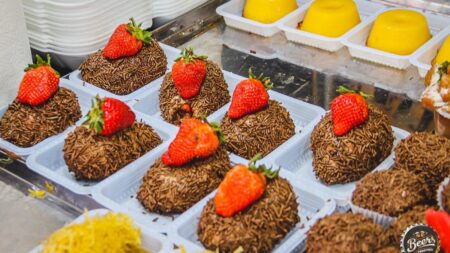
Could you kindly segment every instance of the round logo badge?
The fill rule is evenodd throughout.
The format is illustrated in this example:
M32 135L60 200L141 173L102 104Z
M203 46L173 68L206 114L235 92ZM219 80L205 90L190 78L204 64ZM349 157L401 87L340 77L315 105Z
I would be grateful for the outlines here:
M404 232L401 238L401 245L400 245L402 253L438 253L440 249L440 242L439 238L437 234L430 226L423 224L416 224L407 228Z

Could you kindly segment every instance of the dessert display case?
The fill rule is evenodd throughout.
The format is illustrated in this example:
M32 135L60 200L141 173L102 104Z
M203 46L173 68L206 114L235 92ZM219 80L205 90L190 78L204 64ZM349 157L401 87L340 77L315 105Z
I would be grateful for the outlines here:
M435 49L443 40L450 24L450 7L446 1L438 0L431 1L415 0L411 1L393 0L356 1L364 10L362 23L354 29L364 29L366 19L373 21L373 14L388 8L404 7L413 8L426 12L428 16L436 15L437 28L432 31L436 37L410 57L402 57L406 61L400 69L353 58L352 48L346 44L355 34L351 32L339 38L327 39L294 30L291 26L295 25L293 19L299 12L303 16L306 9L300 9L273 25L252 26L252 22L236 30L243 23L225 11L235 11L243 1L232 1L211 0L180 16L163 24L155 19L152 32L166 54L169 70L180 49L192 47L198 55L206 55L222 69L231 95L238 82L246 76L250 67L269 77L274 84L273 91L269 92L271 99L281 102L290 114L295 126L295 135L261 160L264 164L282 167L281 176L291 183L300 203L300 223L285 236L274 252L304 252L306 245L306 234L318 219L335 212L350 210L352 192L356 186L355 182L328 186L314 176L310 138L314 127L330 108L330 103L338 95L336 91L341 85L373 95L369 103L382 109L392 125L394 147L411 133L418 131L432 131L448 133L448 119L433 115L436 113L424 107L420 101L424 87L424 61L431 59L428 51ZM139 118L153 127L162 139L162 144L102 182L95 184L83 181L77 181L68 174L63 158L64 137L73 129L68 130L59 137L47 139L34 149L12 149L5 146L0 147L0 226L9 228L0 230L0 252L39 252L38 245L53 232L82 214L84 209L91 210L108 208L129 214L143 230L145 246L153 252L180 252L180 246L188 252L200 252L203 248L195 231L204 205L215 195L214 191L180 215L164 215L147 212L139 203L136 197L140 183L148 168L167 148L178 130L177 126L164 121L159 106L159 90L164 77L156 78L152 83L126 95L115 95L83 81L80 70L66 73L63 81L64 87L73 86L82 98L82 110L84 116L89 106L89 99L98 94L112 96L127 102ZM395 163L393 150L373 170L380 171L392 168ZM206 119L219 122L227 113L231 103L227 104L211 114ZM249 160L233 153L229 156L232 164L245 163ZM89 211L104 214L105 210ZM45 190L44 197L36 193ZM309 1L302 1L298 3L309 5ZM75 222L85 219L80 217ZM227 6L219 7L226 2Z

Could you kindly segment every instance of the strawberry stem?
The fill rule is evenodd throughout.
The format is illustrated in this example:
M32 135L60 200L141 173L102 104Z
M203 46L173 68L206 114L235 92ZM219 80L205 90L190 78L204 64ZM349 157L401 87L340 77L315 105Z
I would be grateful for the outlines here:
M261 173L269 179L271 179L276 178L279 174L280 169L274 170L272 170L272 167L268 168L267 169L266 165L259 165L257 168L256 163L256 162L262 158L262 154L260 153L258 153L251 159L249 164L248 167L250 170L256 172Z
M249 79L256 79L260 81L264 85L265 89L269 90L272 89L274 84L271 81L269 77L264 77L264 75L262 72L258 77L253 73L252 68L249 68Z
M201 118L204 122L209 124L212 127L216 134L219 140L219 144L223 144L226 143L223 132L221 129L221 127L220 123L216 122L208 122L206 114L202 114Z
M339 86L337 90L336 90L339 94L343 95L344 94L350 93L354 93L358 94L364 98L367 99L373 98L373 95L371 95L361 91L356 91L344 86Z
M151 43L152 41L152 33L141 28L142 23L136 25L134 18L130 18L130 22L126 25L128 25L127 31L132 35L136 37L136 39L140 40L141 41L145 44L147 45Z
M34 64L30 64L23 70L26 72L29 70L39 68L37 67L45 66L49 66L55 73L59 78L60 75L56 70L51 67L51 56L48 54L46 55L47 59L47 61L43 60L43 59L40 55L36 54L36 63Z
M102 99L97 95L92 101L92 106L87 116L87 120L83 123L83 125L90 129L94 130L97 134L102 132L104 126L103 111L101 108L102 102L103 104L103 99Z
M184 48L181 52L180 56L174 60L176 62L182 59L184 60L186 64L188 64L192 61L196 60L196 59L204 61L205 60L208 58L207 56L199 55L194 54L193 48Z

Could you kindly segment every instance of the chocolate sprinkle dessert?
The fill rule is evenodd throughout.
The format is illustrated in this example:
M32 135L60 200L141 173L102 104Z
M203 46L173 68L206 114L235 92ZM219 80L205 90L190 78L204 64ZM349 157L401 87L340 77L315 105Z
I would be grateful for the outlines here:
M230 101L230 97L227 84L225 81L222 71L218 65L211 61L206 60L206 76L202 84L202 87L198 95L190 99L183 99L177 91L173 82L171 72L166 75L160 89L160 97L159 95L161 115L164 119L169 122L177 125L181 124L181 120L186 117L202 118L203 114L207 116L216 111ZM192 109L192 113L188 113L181 108L185 103L189 104Z
M389 247L382 248L377 250L375 253L400 253L400 249L399 248L401 247L397 246L387 246Z
M197 232L199 240L205 247L211 250L219 249L220 252L232 252L241 246L245 252L270 252L280 240L282 240L286 235L300 220L298 214L298 205L296 199L296 195L292 187L288 181L278 177L268 181L265 192L262 197L246 209L230 217L225 218L217 214L215 210L214 199L209 200L202 212L198 225Z
M126 95L133 92L154 80L164 75L167 68L167 59L164 52L155 39L153 39L150 45L144 45L140 51L134 56L110 60L103 57L102 49L91 55L80 65L80 69L83 80L91 84L108 91L117 95Z
M436 192L439 185L450 173L450 139L425 132L421 132L419 133L414 133L400 142L395 149L395 166L412 172L425 180L431 191Z
M68 167L69 171L75 174L76 179L93 180L100 180L106 178L159 145L162 141L156 132L149 126L143 123L134 123L132 126L108 137L97 134L94 131L83 126L78 127L66 137L63 150L64 154L64 159Z
M391 236L391 241L393 245L400 245L401 236L409 226L416 224L423 223L421 224L426 224L425 213L428 208L433 208L430 206L422 205L418 205L411 210L405 213L401 214L391 226L390 230Z
M307 238L306 247L308 253L343 253L354 252L369 253L376 252L377 249L381 249L387 246L388 242L383 229L380 225L373 223L371 219L367 218L362 215L349 213L336 213L319 220L319 221L314 224L308 233Z
M443 191L442 192L442 202L443 208L446 212L450 213L450 184L449 184L445 186Z
M333 131L333 124L330 111L329 111L315 127L311 136L311 147L313 154L313 166L316 176L326 184L342 184L352 182L358 180L371 171L390 155L393 145L394 137L390 123L388 118L384 112L374 106L369 105L369 116L365 123L351 130L343 136L337 138Z
M192 206L218 187L220 183L231 166L228 154L224 147L219 147L213 156L203 159L197 159L185 165L177 167L164 165L159 158L150 168L144 178L138 192L137 198L148 211L165 214L179 213L183 212Z
M59 87L58 92L41 106L31 106L20 103L16 98L0 120L0 137L20 147L30 147L42 141L47 138L58 134L64 131L81 118L81 109L75 93L63 87Z
M278 102L273 100L269 100L268 106L264 109L255 113L250 114L238 119L232 119L225 115L221 122L221 126L225 139L228 150L247 159L251 159L255 154L260 153L264 156L271 152L295 134L295 126L293 121L290 116L289 112Z
M428 189L423 179L414 174L406 170L392 169L393 170L377 171L373 172L363 177L357 185L352 195L352 203L357 206L389 216L396 217L403 213L410 210L416 205L423 204L428 201L432 194Z

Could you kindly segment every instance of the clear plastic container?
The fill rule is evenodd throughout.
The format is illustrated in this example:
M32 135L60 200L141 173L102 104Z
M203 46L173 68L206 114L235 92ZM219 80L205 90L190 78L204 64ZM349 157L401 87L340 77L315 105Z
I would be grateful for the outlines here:
M25 157L47 146L57 139L58 137L68 135L66 134L70 131L70 127L63 132L54 136L52 136L44 140L33 146L25 148L17 146L5 140L0 138L0 147L9 151L19 156ZM81 110L83 117L89 111L93 97L96 95L92 93L75 87L74 87L71 81L63 78L60 78L60 86L72 90L76 94ZM0 118L7 111L8 105L0 109ZM75 125L81 124L84 120L82 117Z
M300 30L297 28L299 23L303 20L312 2L308 2L308 3L304 5L284 18L283 17L283 21L278 24L279 29L284 31L287 39L294 42L314 47L333 52L340 49L345 45L341 42L345 34L341 36L336 38L328 37ZM386 8L384 5L376 3L363 0L354 0L357 5L359 13L361 19L361 23L368 18L375 13L381 10ZM356 29L358 25L351 29Z
M63 157L63 151L65 135L55 140L49 145L28 157L26 164L32 170L44 176L78 194L90 194L98 184L98 182L85 181L81 180L76 180L74 176L69 171ZM165 145L163 144L175 136L175 132L163 122L158 122L136 112L136 117L138 121L142 121L153 128L156 131L163 141L163 143L141 157L127 165L109 177L100 181L102 182L109 181L112 176L126 174L140 166L146 161L147 157L152 157L153 153L158 152ZM76 127L72 127L69 131L73 131Z

